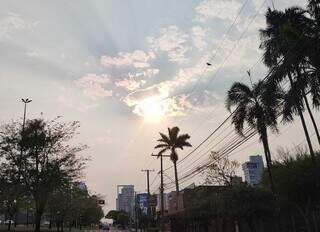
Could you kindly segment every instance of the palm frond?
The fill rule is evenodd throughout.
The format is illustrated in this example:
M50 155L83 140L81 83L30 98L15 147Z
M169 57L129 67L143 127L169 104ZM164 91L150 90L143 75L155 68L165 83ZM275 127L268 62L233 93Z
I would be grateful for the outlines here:
M161 150L157 153L157 158L159 158L162 154L168 150L168 148L165 148Z
M159 135L160 133L161 138L156 141L161 142L165 143L170 144L170 141L169 137L164 134L160 132Z
M160 148L168 147L168 144L159 144L155 146L155 149Z
M169 138L172 143L173 144L174 144L178 136L178 134L180 130L178 127L174 127L172 128L168 128L168 130Z
M250 88L246 85L242 83L238 82L235 82L227 93L226 104L227 109L230 110L232 106L238 105L240 104L244 104L249 101L252 97L252 92Z

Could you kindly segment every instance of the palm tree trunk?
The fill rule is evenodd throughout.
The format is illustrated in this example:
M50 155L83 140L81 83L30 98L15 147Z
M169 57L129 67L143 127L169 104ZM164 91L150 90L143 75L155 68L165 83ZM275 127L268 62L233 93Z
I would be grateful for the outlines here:
M307 98L304 89L302 89L303 98L305 103L310 117L316 134L319 145L320 145L320 136L318 128L312 112ZM301 73L299 69L300 68L296 68L297 75L300 80L301 78Z
M178 180L177 165L177 161L172 162L174 163L174 169L175 175L175 179L176 191L178 195L179 193L179 187Z
M320 136L318 128L312 112L307 98L304 92L303 91L303 95L306 106L312 122L313 126L314 127L317 138L319 144L320 146Z
M263 144L265 156L266 161L267 165L268 174L270 183L270 188L274 196L275 192L275 189L274 184L271 167L272 166L271 161L271 153L269 147L268 141L267 130L265 126L263 126L262 130L261 137Z
M317 171L316 168L317 167L316 163L315 154L312 145L308 130L306 124L302 111L301 107L298 102L296 97L296 103L298 111L299 117L300 117L303 128L307 142L311 157L312 161L313 164L316 171ZM290 72L289 71L288 75L291 86L292 88L293 84L293 80Z

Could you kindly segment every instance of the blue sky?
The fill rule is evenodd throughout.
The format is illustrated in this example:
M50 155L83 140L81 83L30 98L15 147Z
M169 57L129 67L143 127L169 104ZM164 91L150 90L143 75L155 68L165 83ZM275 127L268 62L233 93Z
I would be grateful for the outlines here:
M64 120L79 120L82 126L77 141L88 144L90 148L86 151L91 157L85 177L91 190L106 195L109 209L115 206L116 184L134 184L138 191L144 191L145 178L139 169L148 167L158 169L158 163L150 157L159 131L165 131L168 126L179 125L183 131L191 134L194 146L200 141L224 119L228 113L224 108L225 93L234 81L248 82L245 71L251 68L254 79L263 78L266 70L261 63L261 55L258 30L264 26L264 14L271 1L253 0L164 0L159 1L141 0L101 0L35 1L2 0L0 11L0 92L1 122L20 118L22 111L21 97L28 97L34 100L28 107L28 116L51 118L62 114ZM288 146L299 143L303 138L300 132L300 124L295 125L282 130L289 134L275 136L273 146L274 151L279 145ZM234 158L242 161L252 154L261 153L262 150L255 137L254 143L244 150L235 154ZM283 8L292 5L305 5L303 0L274 0L276 8ZM210 62L213 66L207 66L205 62ZM157 120L151 120L158 116Z

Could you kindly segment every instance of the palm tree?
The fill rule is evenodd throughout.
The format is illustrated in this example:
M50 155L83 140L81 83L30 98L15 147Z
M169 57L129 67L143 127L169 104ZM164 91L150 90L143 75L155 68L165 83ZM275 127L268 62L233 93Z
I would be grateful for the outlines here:
M292 110L289 112L297 113L301 120L305 135L312 158L315 163L315 157L314 152L307 127L305 121L303 113L304 109L301 98L304 101L316 132L319 143L320 145L320 137L319 132L307 99L305 91L306 85L298 85L295 83L302 83L305 67L309 65L306 52L310 43L306 42L310 29L311 22L305 15L305 10L297 7L293 7L285 10L284 12L275 10L268 9L266 16L267 24L266 29L260 30L261 40L262 40L260 48L264 50L264 54L263 58L264 62L273 72L268 82L274 84L282 82L285 78L289 78L291 89L292 89L290 94L293 98L293 103L291 98L284 98L291 101L287 106L295 106L296 110Z
M271 169L271 154L268 141L268 127L275 132L277 131L277 118L282 97L282 92L279 87L275 87L271 93L270 88L266 88L264 81L259 81L250 87L240 82L235 82L227 93L226 106L229 111L231 107L236 106L232 118L232 122L234 125L237 132L241 135L243 135L244 124L247 123L252 128L258 132L263 145L266 160L270 183L271 192L275 193L275 189Z
M159 133L161 137L161 138L156 141L160 142L159 144L155 146L156 149L161 148L161 150L158 154L158 156L162 155L165 151L170 151L170 158L174 165L175 182L177 195L179 193L178 176L177 170L177 166L178 156L176 150L178 148L182 150L186 147L190 147L192 146L187 140L191 138L188 134L184 134L180 135L179 134L180 129L178 127L174 127L172 128L168 128L168 136L162 133Z

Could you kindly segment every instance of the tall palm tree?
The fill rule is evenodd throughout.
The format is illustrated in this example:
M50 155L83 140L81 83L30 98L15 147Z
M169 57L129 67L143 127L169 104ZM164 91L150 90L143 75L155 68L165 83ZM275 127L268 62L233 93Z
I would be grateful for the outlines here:
M170 158L174 165L175 182L176 188L176 192L179 193L178 177L177 168L178 155L176 150L179 149L183 150L185 146L186 147L190 147L192 146L187 140L191 137L187 134L183 134L179 135L180 128L176 127L172 127L174 128L168 128L168 136L162 133L159 133L161 137L161 138L156 141L160 142L159 144L154 147L157 149L161 149L161 150L158 154L162 155L165 151L170 151Z
M266 160L270 183L271 192L276 193L272 176L271 163L271 154L268 141L268 128L275 132L277 131L277 116L279 112L279 107L282 97L282 92L279 87L275 87L272 93L265 85L264 81L259 81L250 87L240 82L235 82L227 93L226 106L229 111L234 106L236 107L233 113L232 120L236 130L241 135L243 135L244 124L247 123L250 127L254 129L259 133L263 146Z
M285 10L284 12L275 10L268 9L266 16L267 23L267 27L260 31L261 39L262 41L260 46L264 51L263 61L266 65L273 70L273 74L269 80L273 85L282 81L286 78L290 80L291 89L298 91L298 93L292 92L291 95L293 98L293 105L290 101L290 106L296 105L296 111L292 110L291 112L297 113L300 117L312 159L315 161L315 155L307 127L305 121L303 113L304 109L301 104L301 97L303 100L305 105L306 105L320 144L320 137L319 132L307 99L304 88L300 85L301 89L298 89L299 86L294 83L301 83L304 67L308 65L308 61L305 50L308 50L309 43L305 42L310 30L310 20L305 15L305 10L297 7L293 7ZM292 99L286 98L284 100L290 100Z

